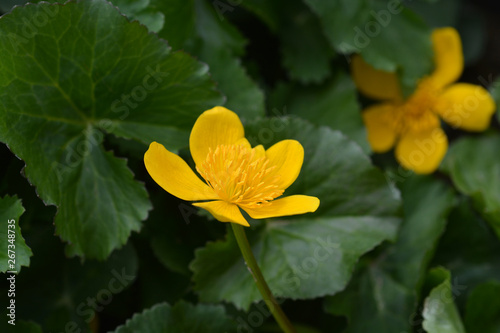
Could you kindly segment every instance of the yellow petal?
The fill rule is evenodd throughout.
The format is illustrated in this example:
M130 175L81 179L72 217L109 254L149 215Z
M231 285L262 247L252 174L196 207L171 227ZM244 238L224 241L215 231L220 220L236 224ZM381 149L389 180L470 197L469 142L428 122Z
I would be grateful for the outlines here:
M367 108L362 114L367 131L368 140L373 151L377 153L382 153L388 151L394 146L396 139L396 134L394 121L395 106L387 103L385 104L378 104Z
M271 201L269 205L258 208L250 208L242 207L252 218L257 219L303 214L316 211L320 203L319 199L315 197L303 195L294 195Z
M304 155L304 150L301 144L295 140L284 140L275 144L266 151L266 155L269 160L269 167L275 166L275 168L271 174L280 176L276 184L281 189L286 189L295 181L299 174L303 163Z
M241 213L239 209L236 205L222 201L212 201L210 202L193 203L193 205L204 209L211 213L218 221L223 222L231 222L239 224L245 226L250 226Z
M444 28L435 29L432 34L432 39L434 54L435 69L431 76L433 81L437 87L441 88L458 80L462 73L464 65L462 46L460 37L457 31L453 28L448 27Z
M196 175L183 159L177 155L168 151L164 146L156 142L152 142L144 156L144 161L147 171L156 183L169 193L181 199L189 201L216 199L218 198L212 189L201 180Z
M210 147L213 151L218 145L225 144L234 144L244 137L244 128L237 114L221 106L218 106L206 111L199 116L192 129L190 137L190 151L196 165L200 165L205 160ZM240 141L245 144L249 141Z
M447 122L453 127L473 131L482 131L488 128L490 124L491 118L496 109L495 102L487 90L480 86L462 83L452 85L443 92L439 97L439 101L435 107L435 111Z
M434 172L439 166L446 153L448 145L447 137L441 128L437 127L436 128L420 132L409 132L404 135L398 143L395 151L397 159L402 166L413 171L418 174L428 174Z
M257 145L259 146L255 146L253 149L255 152L255 156L258 158L264 157L266 153L264 147L261 145Z
M241 145L247 148L247 149L251 149L251 145L247 139L243 137L244 138L240 138L242 139L237 140L235 144L237 145Z
M398 79L396 74L375 69L364 61L360 55L354 55L351 62L351 71L353 79L358 89L365 95L372 98L382 100L397 100L401 99L401 93Z

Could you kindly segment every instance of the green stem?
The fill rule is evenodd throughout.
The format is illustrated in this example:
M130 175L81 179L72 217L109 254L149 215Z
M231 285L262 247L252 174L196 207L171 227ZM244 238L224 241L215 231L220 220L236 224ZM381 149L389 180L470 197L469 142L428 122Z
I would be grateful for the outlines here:
M253 254L244 230L244 227L235 223L231 223L234 234L245 261L252 274L263 299L281 328L286 333L297 333L289 320L274 297L265 280Z

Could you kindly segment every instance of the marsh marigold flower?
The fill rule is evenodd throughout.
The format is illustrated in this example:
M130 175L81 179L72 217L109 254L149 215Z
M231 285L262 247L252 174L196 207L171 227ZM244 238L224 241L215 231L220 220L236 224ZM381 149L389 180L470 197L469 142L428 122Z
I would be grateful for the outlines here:
M495 110L495 103L487 90L479 86L466 83L453 83L460 77L463 70L463 56L460 36L454 28L441 28L433 31L432 36L435 68L432 74L420 80L414 93L407 98L403 99L396 74L379 71L366 64L360 56L354 56L351 65L353 79L361 92L369 97L383 101L364 110L363 117L367 130L369 142L374 152L382 153L388 151L395 146L395 155L400 164L406 168L421 174L431 173L437 169L445 155L448 145L447 138L440 125L440 118L454 127L470 131L483 131L489 127L491 117Z
M188 201L196 201L193 205L207 210L220 222L233 222L246 226L250 226L241 213L240 208L247 212L253 219L259 219L300 214L315 211L319 205L319 198L302 195L296 195L280 198L284 192L297 178L303 163L304 151L300 143L294 140L282 140L266 150L260 145L253 148L244 136L244 128L239 118L234 112L219 106L204 112L196 121L191 132L189 144L192 157L196 165L196 170L204 181L177 155L168 151L164 146L156 142L151 143L144 157L145 166L151 176L164 190L181 199Z

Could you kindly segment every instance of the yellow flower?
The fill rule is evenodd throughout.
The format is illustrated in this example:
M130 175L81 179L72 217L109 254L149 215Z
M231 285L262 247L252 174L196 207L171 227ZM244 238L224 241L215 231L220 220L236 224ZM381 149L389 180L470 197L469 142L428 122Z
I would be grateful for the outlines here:
M383 101L383 103L368 107L362 114L368 133L368 140L374 152L386 152L396 145L395 152L396 158L402 166L421 174L431 173L438 168L447 151L448 143L446 136L440 125L440 117L453 127L471 131L483 131L489 127L491 117L495 110L495 102L486 90L480 86L464 83L451 84L460 77L463 70L463 57L460 36L454 28L440 28L432 32L435 68L432 74L420 80L414 93L404 101L396 74L379 71L366 64L360 56L354 56L351 66L353 78L359 90L369 97Z
M294 195L278 199L297 178L303 163L304 151L300 143L294 140L282 140L266 150L260 145L253 148L244 136L244 128L238 116L233 112L223 107L217 106L201 114L194 125L190 137L190 150L198 172L205 179L204 183L179 156L170 152L161 144L152 142L144 157L145 166L151 176L164 190L181 199L188 201L199 201L193 205L206 209L220 222L233 222L249 227L239 208L243 209L254 219L293 215L316 211L319 205L319 198L302 195Z

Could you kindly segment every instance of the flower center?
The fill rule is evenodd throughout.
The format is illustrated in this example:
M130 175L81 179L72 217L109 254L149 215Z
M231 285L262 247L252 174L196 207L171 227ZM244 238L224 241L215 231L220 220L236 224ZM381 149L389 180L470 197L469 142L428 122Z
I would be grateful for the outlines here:
M270 204L268 203L283 194L284 190L279 188L277 183L280 177L272 172L277 166L269 166L269 159L263 154L258 154L256 149L250 149L241 145L218 145L215 150L210 149L206 159L200 166L196 166L197 170L207 183L211 187L221 199L227 202L251 208L261 207Z
M440 122L438 117L433 110L437 100L437 90L430 79L423 79L419 84L416 90L411 97L396 109L395 119L396 129L400 135L406 132L418 132L428 130L439 126Z

